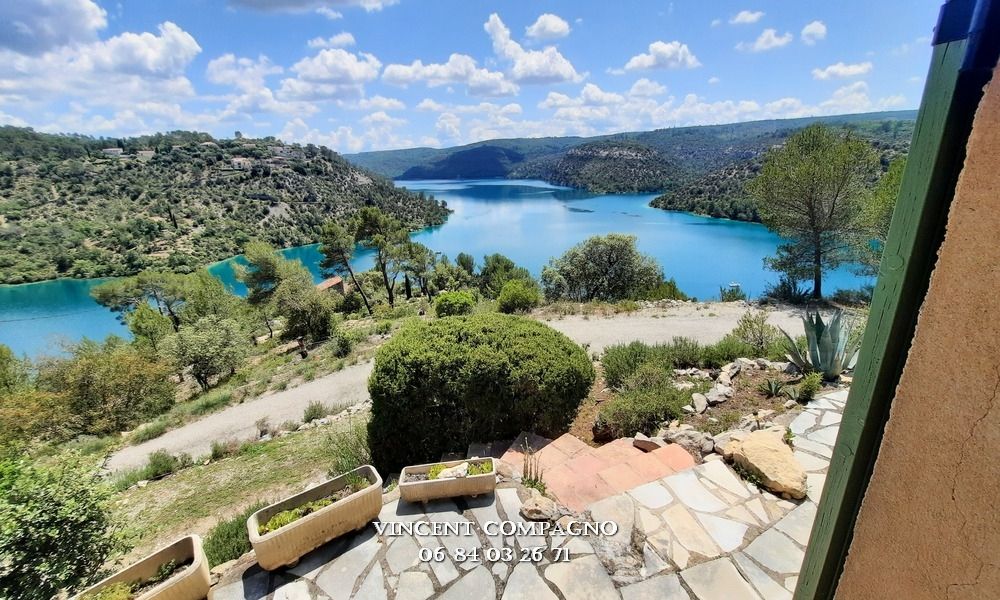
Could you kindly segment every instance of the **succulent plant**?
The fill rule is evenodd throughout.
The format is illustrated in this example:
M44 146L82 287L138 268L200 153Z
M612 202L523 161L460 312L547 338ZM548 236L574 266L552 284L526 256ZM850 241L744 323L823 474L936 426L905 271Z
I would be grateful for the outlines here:
M808 309L802 318L807 342L807 349L805 353L800 350L791 336L782 329L786 339L787 358L797 366L804 373L815 371L821 374L824 380L830 381L835 379L850 366L859 348L859 341L851 341L852 324L845 320L844 311L838 309L829 319L828 323L824 321L819 311L815 309Z

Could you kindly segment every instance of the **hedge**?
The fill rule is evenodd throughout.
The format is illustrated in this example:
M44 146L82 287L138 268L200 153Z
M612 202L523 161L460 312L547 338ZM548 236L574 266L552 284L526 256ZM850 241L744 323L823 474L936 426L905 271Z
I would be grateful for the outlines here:
M524 430L552 436L566 431L583 399L587 396L596 374L584 350L564 335L539 322L496 312L408 324L378 350L369 384L372 406L368 433L374 465L385 474L395 472L405 465L437 461L445 451L464 451L470 443L512 438Z

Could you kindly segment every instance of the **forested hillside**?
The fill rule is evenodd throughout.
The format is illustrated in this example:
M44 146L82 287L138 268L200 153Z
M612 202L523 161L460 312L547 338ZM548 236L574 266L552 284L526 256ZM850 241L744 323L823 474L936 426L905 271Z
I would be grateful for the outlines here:
M375 205L414 228L443 223L449 210L436 200L396 188L390 181L356 167L326 147L286 145L272 138L215 140L206 134L180 132L120 140L41 134L28 129L5 127L0 128L0 283L17 283L63 277L99 277L131 274L149 268L167 268L182 272L239 253L248 239L261 239L280 247L317 242L320 225L328 219L345 219L362 206Z
M563 154L539 159L518 165L507 175L512 178L541 179L555 184L585 189L598 193L635 193L661 191L668 188L682 176L679 169L668 159L652 148L635 142L606 140L573 147Z

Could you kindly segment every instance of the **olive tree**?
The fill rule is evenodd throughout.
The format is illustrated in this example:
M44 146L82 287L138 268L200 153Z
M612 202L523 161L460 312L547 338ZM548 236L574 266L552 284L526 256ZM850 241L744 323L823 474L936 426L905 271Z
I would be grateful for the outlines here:
M636 236L614 233L604 236L594 236L571 248L560 258L552 259L542 273L542 282L547 299L566 298L577 301L613 301L634 298L663 282L663 272L655 259L638 251L636 247Z
M216 316L206 316L191 324L183 325L178 332L164 339L161 343L161 352L180 368L191 366L192 375L204 391L210 388L212 378L226 374L234 373L237 368L242 365L249 352L249 341L243 326L238 320Z

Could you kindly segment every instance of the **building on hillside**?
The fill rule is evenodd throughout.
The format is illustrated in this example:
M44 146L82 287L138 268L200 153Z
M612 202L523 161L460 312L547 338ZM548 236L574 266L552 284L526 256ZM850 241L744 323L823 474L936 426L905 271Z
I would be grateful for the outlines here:
M109 148L105 148L101 151L104 155L113 157L117 157L121 156L124 152L122 148L114 147Z
M325 291L333 289L343 294L347 294L347 287L345 281L339 276L334 276L323 281L316 285L316 289L320 291Z
M249 170L253 167L253 162L251 159L244 157L235 157L231 159L231 168L239 170Z
M302 150L297 148L283 145L275 145L267 147L272 156L280 158L291 159L304 159L304 154Z
M150 160L156 154L155 150L140 150L136 152L136 157L140 160Z

